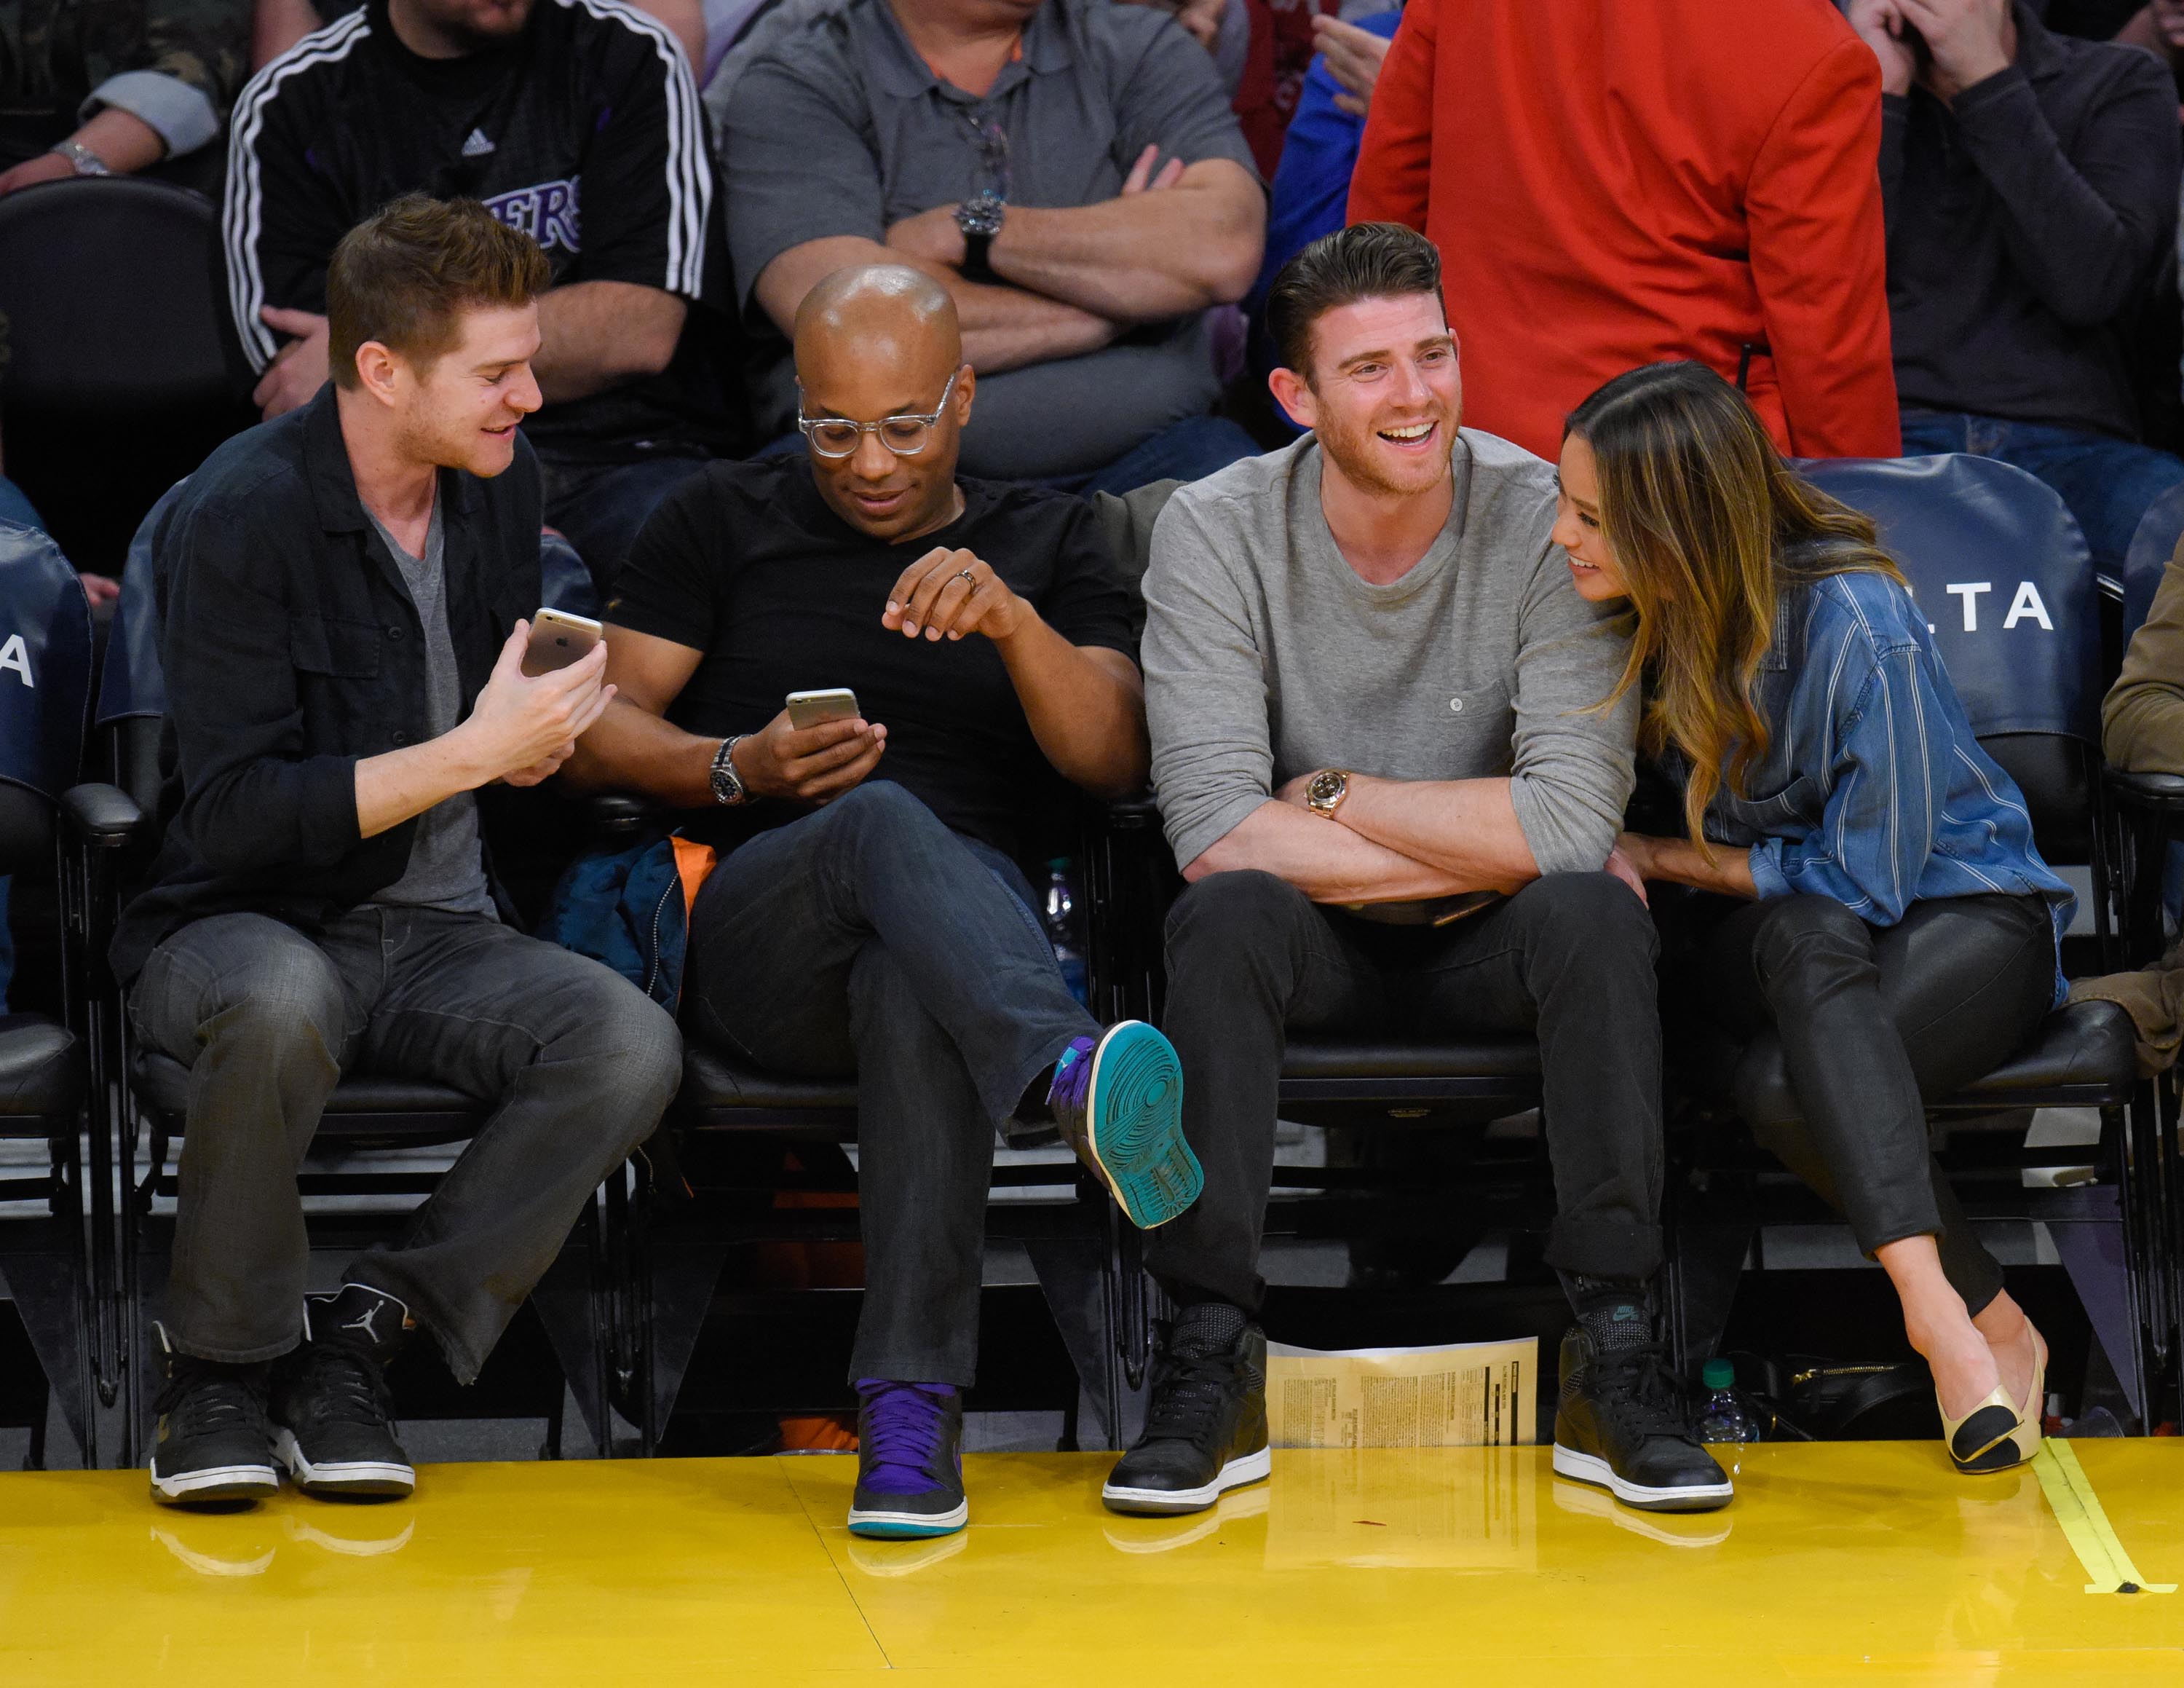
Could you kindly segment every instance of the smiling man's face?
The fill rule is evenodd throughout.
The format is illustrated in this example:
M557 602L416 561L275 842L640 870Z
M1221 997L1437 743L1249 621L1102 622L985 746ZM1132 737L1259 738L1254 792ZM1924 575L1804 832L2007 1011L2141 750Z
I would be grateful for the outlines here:
M1401 495L1429 492L1446 476L1462 404L1457 347L1435 294L1413 293L1362 299L1328 310L1312 321L1309 369L1278 394L1297 421L1312 428L1332 464L1363 490Z
M514 306L471 306L460 311L456 344L426 364L404 363L396 394L404 450L411 457L489 478L504 471L513 461L517 426L543 402L531 363L541 344L536 303Z

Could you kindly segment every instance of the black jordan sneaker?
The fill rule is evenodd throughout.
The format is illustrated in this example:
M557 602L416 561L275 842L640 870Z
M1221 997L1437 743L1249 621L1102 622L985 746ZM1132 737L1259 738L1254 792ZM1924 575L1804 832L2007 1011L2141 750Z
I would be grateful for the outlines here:
M150 1465L150 1486L155 1501L181 1506L243 1503L271 1497L278 1493L278 1475L270 1445L267 1409L270 1366L263 1364L237 1366L209 1361L166 1350L162 1356L165 1385L153 1405L158 1416L155 1445ZM164 1350L164 1331L158 1332Z
M969 1513L961 1472L962 1400L960 1390L946 1384L867 1379L859 1381L859 1473L847 1523L853 1535L881 1540L921 1539L950 1534L965 1529Z
M321 1496L373 1498L407 1496L415 1488L415 1474L394 1433L384 1367L404 1343L407 1310L398 1300L366 1286L349 1283L336 1295L307 1297L306 1341L275 1365L270 1414L276 1453L300 1488Z
M1212 1506L1224 1491L1266 1478L1271 1469L1266 1405L1266 1338L1240 1310L1223 1304L1208 1304L1184 1308L1172 1325L1157 1327L1151 1396L1145 1428L1134 1446L1116 1464L1102 1490L1108 1507L1119 1512L1161 1515L1195 1512Z
M1555 1424L1553 1469L1563 1477L1604 1487L1624 1505L1646 1511L1669 1512L1704 1512L1723 1507L1734 1497L1731 1482L1705 1448L1690 1433L1688 1420L1658 1342L1644 1339L1605 1348L1581 1324L1573 1327L1562 1343L1559 1363L1561 1394Z

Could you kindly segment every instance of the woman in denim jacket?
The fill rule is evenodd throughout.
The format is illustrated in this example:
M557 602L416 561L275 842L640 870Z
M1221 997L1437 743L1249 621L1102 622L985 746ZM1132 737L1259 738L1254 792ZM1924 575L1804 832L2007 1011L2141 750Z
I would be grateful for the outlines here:
M1977 741L1904 581L1866 519L1820 493L1786 467L1741 394L1702 365L1652 365L1609 382L1569 418L1556 532L1582 596L1630 601L1636 623L1623 688L1646 687L1642 742L1682 783L1685 837L1622 836L1618 850L1636 879L1671 881L1732 900L1697 949L1698 1009L1740 1039L1774 1029L1803 1115L1802 1128L1769 1132L1769 1148L1847 1217L1862 1249L1886 1268L1902 1300L1908 1336L1932 1368L1952 1459L1963 1472L2005 1470L2037 1451L2047 1351L1931 1160L1922 1098L1950 1094L2002 1063L2061 998L2058 941L2071 914L2071 892L2038 856L2023 796Z

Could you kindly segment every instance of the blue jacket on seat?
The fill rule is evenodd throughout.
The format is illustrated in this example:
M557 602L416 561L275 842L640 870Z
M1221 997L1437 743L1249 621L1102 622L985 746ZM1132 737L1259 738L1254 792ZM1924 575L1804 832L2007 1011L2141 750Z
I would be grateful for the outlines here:
M1747 774L1748 797L1722 786L1708 807L1704 824L1710 841L1746 849L1761 898L1805 893L1833 897L1875 926L1895 925L1915 900L1960 896L2037 893L2048 899L2059 945L2075 908L2073 892L2040 858L2025 802L2011 779L1981 746L1936 650L1925 614L1904 587L1884 574L1858 570L1798 580L1781 595L1774 641L1759 668L1757 701L1773 732L1766 757Z

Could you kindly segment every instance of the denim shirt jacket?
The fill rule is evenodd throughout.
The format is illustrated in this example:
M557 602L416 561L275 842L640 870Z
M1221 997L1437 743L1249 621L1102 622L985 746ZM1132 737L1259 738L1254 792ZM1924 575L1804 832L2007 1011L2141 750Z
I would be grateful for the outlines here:
M2075 893L2040 858L2025 800L2011 779L1980 746L1915 601L1898 583L1874 571L1845 571L1797 582L1780 595L1774 642L1759 666L1758 703L1772 731L1766 757L1747 773L1748 797L1734 795L1724 783L1708 806L1703 825L1711 841L1746 849L1759 897L1816 894L1833 897L1877 927L1895 925L1917 900L1962 896L2036 893L2047 899L2058 943L2056 1003L2064 1000L2059 942L2075 912Z

